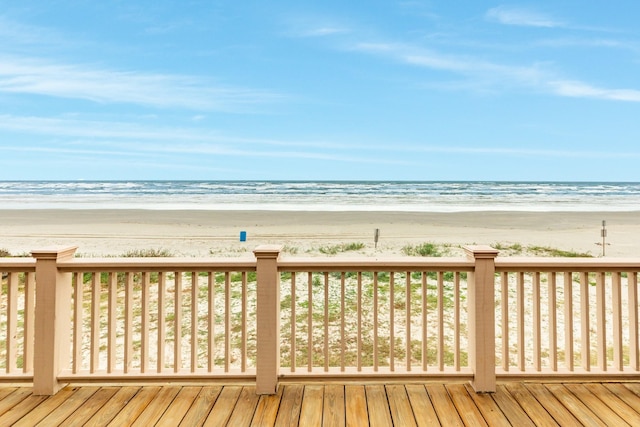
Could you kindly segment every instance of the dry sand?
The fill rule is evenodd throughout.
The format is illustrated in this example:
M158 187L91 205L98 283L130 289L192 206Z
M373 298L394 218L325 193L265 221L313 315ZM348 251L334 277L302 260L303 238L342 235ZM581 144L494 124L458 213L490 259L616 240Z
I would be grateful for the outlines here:
M289 252L300 255L319 254L318 248L347 243L364 243L364 249L351 254L360 256L401 255L403 246L429 242L450 244L455 246L467 244L514 244L544 246L601 256L601 223L606 219L608 233L606 251L608 257L634 257L640 254L640 212L475 212L453 213L363 212L215 211L105 210L0 210L0 249L7 249L13 254L24 254L32 250L57 246L78 246L78 252L84 256L120 255L132 250L165 249L177 256L250 256L253 249L260 244L283 244ZM374 229L381 230L378 245L374 248ZM246 231L247 241L239 242L240 231Z

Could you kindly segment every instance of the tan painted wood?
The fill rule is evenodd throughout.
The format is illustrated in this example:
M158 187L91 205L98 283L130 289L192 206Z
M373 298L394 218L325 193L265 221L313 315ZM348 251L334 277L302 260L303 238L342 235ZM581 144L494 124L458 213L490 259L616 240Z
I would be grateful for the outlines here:
M628 307L629 339L629 366L636 371L640 370L640 354L638 330L639 321L638 316L638 293L637 289L638 281L638 277L637 272L628 273L627 283L628 285L628 292L627 299Z
M215 310L216 306L215 279L215 273L210 271L207 276L207 290L208 300L207 323L207 371L212 373L215 363L215 335L216 327L215 329L216 321Z
M395 369L395 275L392 271L389 278L389 345L389 368L392 373Z
M95 426L97 427L106 425L113 420L126 405L131 398L140 390L140 387L120 387L116 393L109 399L107 403L94 414L87 422L84 426Z
M159 374L163 371L166 365L165 355L166 337L166 272L159 272L158 276L157 319L157 333L158 337L157 346L157 359L156 370Z
M95 271L92 275L90 323L91 338L90 345L90 373L94 373L99 369L100 347L100 337L101 333L100 326L100 315L101 309L100 305L101 301L101 274Z
M11 373L16 369L17 351L17 344L16 340L18 328L18 299L19 273L13 272L8 275L6 305L6 327L5 350L6 357L5 362L6 372Z
M229 420L228 425L241 427L250 425L254 415L257 404L258 404L259 396L256 392L256 386L246 386L248 387L243 387L233 412Z
M581 358L582 368L587 371L590 371L591 365L590 356L591 358L591 340L590 335L589 294L588 273L584 272L580 272L580 312L581 334L580 338L581 342Z
M190 387L183 387L168 406L160 418L155 425L160 426L175 427L180 423L200 392L202 387L188 386Z
M219 395L215 403L203 425L208 426L226 426L230 417L242 390L242 387L238 386L225 386Z
M35 274L31 272L26 272L25 277L24 315L24 333L23 356L23 372L33 372L34 354L35 320Z
M117 299L118 292L117 285L117 273L110 272L108 276L108 283L107 320L108 324L107 329L107 372L109 373L113 372L116 366L116 348L117 326L118 315L116 312L118 304Z
M550 272L548 275L548 317L549 339L549 365L552 371L557 371L557 300L557 272Z
M124 367L123 369L124 373L128 373L133 360L133 292L134 294L133 285L134 273L126 272L125 274L124 321ZM81 353L81 348L77 348L76 352L78 359ZM83 299L80 298L75 301L80 301Z
M324 386L320 385L307 385L305 388L301 408L299 423L299 425L312 427L322 425L324 392Z
M347 385L345 388L345 416L346 426L352 427L367 426L369 425L368 413L365 389L364 386L356 385Z
M12 425L17 426L32 427L61 405L75 393L77 388L65 387L59 391L56 395L50 397L27 413ZM0 425L9 425L8 423L2 422ZM4 419L1 416L0 419ZM2 416L6 415L6 413Z
M191 304L190 308L191 316L190 344L191 342L190 351L190 372L194 373L198 365L198 355L199 343L198 330L199 332L198 309L199 289L198 276L198 272L191 272ZM244 322L243 325L243 329L242 344L246 343L246 339L244 335ZM246 313L244 305L244 294L243 296L243 304L242 313ZM244 352L243 354L242 362L244 363Z
M614 393L608 388L605 385L596 383L584 384L584 387L600 400L606 404L616 415L622 418L626 422L633 426L640 426L640 414L633 407L629 405L621 398Z
M526 384L525 387L531 394L537 400L559 425L564 426L579 425L579 422L565 406L559 401L555 397L543 384Z
M391 415L394 426L417 426L411 405L404 385L387 385L385 387L386 391Z
M600 371L606 371L607 367L606 322L606 304L605 275L602 271L596 274L596 331L597 353L597 366Z
M476 393L469 384L464 384L467 391L476 404L489 426L493 427L504 426L504 427L511 426L511 424L493 398L493 394L483 393Z
M335 384L325 385L323 408L323 426L344 426L346 417L345 414L345 390L343 385Z
M287 385L282 387L282 397L278 411L275 426L280 426L284 427L289 426L295 426L299 424L299 420L304 390L304 386L300 385Z
M602 384L610 391L632 408L640 415L640 396L639 396L632 392L629 388L622 384L618 383L613 383L609 384Z
M451 426L462 426L464 425L456 410L455 406L451 400L445 387L443 384L427 384L426 388L430 399L441 424Z
M132 426L148 427L155 424L179 392L181 388L180 386L163 386L139 415L132 424Z
M379 348L378 331L379 321L378 323L379 306L378 302L379 298L378 272L374 270L373 275L373 370L377 372L379 367Z
M614 272L611 277L612 281L612 306L613 340L613 363L615 370L622 371L624 362L623 361L623 340L622 335L623 331L622 322L621 273L619 272Z
M547 384L546 387L550 390L554 397L560 401L582 425L589 426L606 426L589 408L589 407L582 402L562 384Z
M73 392L68 399L67 399L55 409L45 416L37 425L45 427L50 426L58 426L71 415L99 390L99 387L88 386L90 387L82 387L72 388ZM25 423L24 427L36 425Z
M158 394L163 389L159 386L145 386L130 400L113 420L109 424L110 427L116 427L124 425L130 425L143 413L146 408Z
M509 339L509 310L508 273L503 271L500 275L501 299L501 330L502 368L505 372L509 372L510 362Z
M385 389L383 385L366 385L365 389L367 401L367 406L369 417L369 424L375 426L393 426L388 402Z
M174 312L173 327L174 331L173 370L176 373L180 371L182 367L182 333L183 313L182 290L182 272L174 272Z
M417 425L421 427L426 426L439 425L438 417L434 409L426 389L424 385L418 384L407 384L405 387L409 401L411 405L415 419Z
M60 426L70 427L81 426L85 424L90 418L112 398L119 388L117 387L102 387L93 394L68 417L65 421L60 424Z
M593 411L606 425L613 426L622 426L629 425L626 421L617 414L605 403L587 389L586 385L580 384L566 384L566 388L572 392L576 397Z
M530 426L536 426L527 415L522 408L503 385L497 386L496 392L492 396L495 401L512 425L521 427Z
M188 411L185 415L180 424L181 426L192 427L201 426L210 412L223 387L221 386L206 386L201 388L201 390L195 399Z
M255 412L254 416L251 422L251 426L260 427L267 427L275 425L283 395L284 387L280 386L276 394L268 395L260 395L260 397Z
M465 426L477 426L482 427L487 425L485 420L474 401L468 393L467 390L463 384L447 384L446 388L456 409L457 412L460 416Z
M444 285L443 272L438 270L437 277L437 323L438 327L437 348L437 358L438 370L442 372L444 369L444 320Z
M140 334L140 362L141 372L144 373L149 371L149 354L150 350L149 337L150 324L149 326L150 312L150 276L148 272L143 272L141 278L142 286L141 295L141 308L140 323L141 327Z
M563 282L564 290L563 294L564 302L564 314L565 334L564 338L565 354L564 366L569 371L573 371L574 367L574 341L573 318L573 285L572 274L569 272L565 272L563 276Z
M508 383L504 386L512 396L518 403L530 418L535 421L536 425L551 426L557 426L558 424L547 411L528 390L522 383Z

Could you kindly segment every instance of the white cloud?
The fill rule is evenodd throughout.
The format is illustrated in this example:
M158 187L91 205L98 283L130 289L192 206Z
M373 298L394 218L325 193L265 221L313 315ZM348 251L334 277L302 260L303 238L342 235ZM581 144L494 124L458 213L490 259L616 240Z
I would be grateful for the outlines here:
M630 89L609 89L596 87L579 81L558 80L548 82L549 85L556 94L567 97L586 98L590 98L606 100L624 101L633 102L640 102L640 90Z
M564 26L564 24L536 11L523 8L506 6L498 6L487 11L485 15L486 19L507 25L538 27L546 27L548 28Z

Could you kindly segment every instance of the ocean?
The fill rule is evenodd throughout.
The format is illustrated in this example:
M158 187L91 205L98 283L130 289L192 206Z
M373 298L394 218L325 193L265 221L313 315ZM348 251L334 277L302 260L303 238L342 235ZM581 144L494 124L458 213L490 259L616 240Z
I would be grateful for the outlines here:
M70 209L239 210L334 211L392 211L425 212L500 211L640 211L640 182L507 182L473 181L465 182L409 181L5 181L0 183L0 209Z

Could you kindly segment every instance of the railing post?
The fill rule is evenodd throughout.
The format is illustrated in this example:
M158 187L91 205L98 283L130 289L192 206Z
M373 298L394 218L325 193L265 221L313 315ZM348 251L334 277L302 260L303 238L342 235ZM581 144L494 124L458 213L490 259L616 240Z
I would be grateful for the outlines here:
M278 272L278 257L282 248L278 245L263 245L256 248L254 252L257 262L256 266L257 286L257 350L256 373L256 394L273 394L277 392L280 363L280 276Z
M60 388L57 377L62 367L69 365L70 345L71 301L72 294L71 273L61 273L58 269L58 261L66 260L73 257L77 247L71 247L62 249L45 249L32 251L32 255L36 260L36 283L34 364L33 395L54 395Z
M495 336L495 261L498 251L488 246L469 246L464 248L467 256L475 261L474 271L469 274L468 283L469 359L469 364L474 374L472 385L476 392L496 392Z

